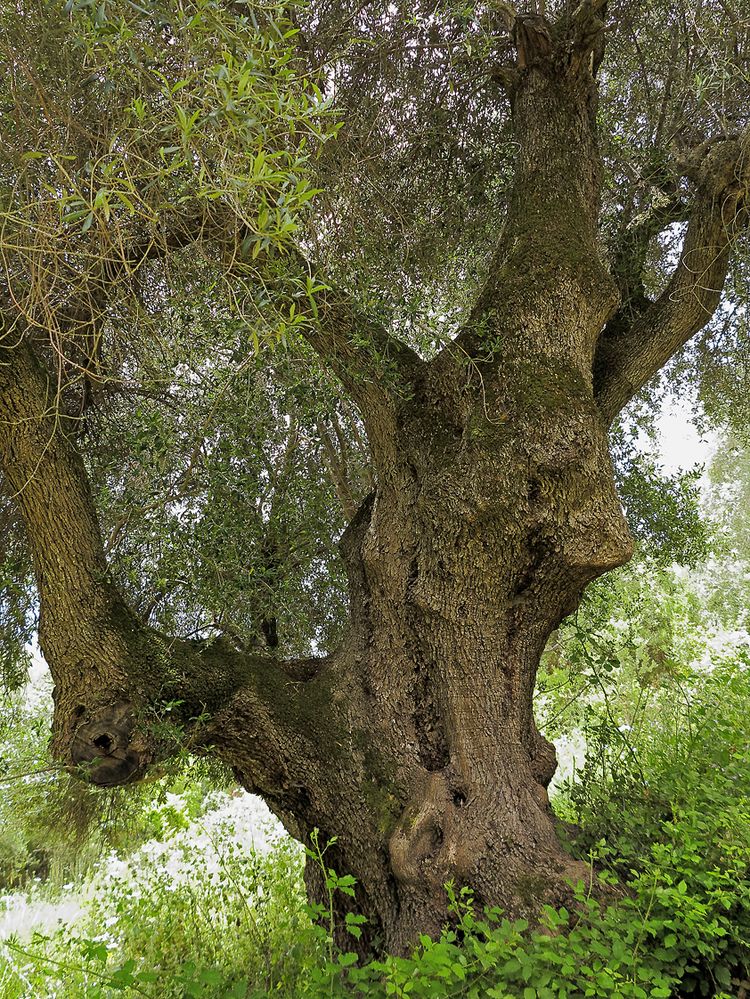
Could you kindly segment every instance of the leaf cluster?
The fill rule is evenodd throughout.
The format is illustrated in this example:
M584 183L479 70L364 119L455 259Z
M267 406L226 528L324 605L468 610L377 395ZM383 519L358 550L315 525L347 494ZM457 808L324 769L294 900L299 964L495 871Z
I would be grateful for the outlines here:
M134 331L151 320L171 294L186 292L178 254L165 268L166 257L191 245L193 268L198 257L237 310L242 313L245 289L259 280L258 254L287 245L313 192L307 167L317 148L335 129L322 93L295 56L295 31L282 5L160 0L102 0L69 0L65 3L31 0L20 9L6 3L0 12L0 250L6 314L12 312L19 336L31 329L56 362L61 388L86 376L97 381L120 375L101 361L102 340L133 344Z

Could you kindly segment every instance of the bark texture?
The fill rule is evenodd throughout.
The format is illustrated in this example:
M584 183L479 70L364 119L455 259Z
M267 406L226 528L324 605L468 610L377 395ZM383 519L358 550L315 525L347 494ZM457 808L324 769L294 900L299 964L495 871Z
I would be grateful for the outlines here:
M556 765L554 749L538 732L531 709L535 675L546 640L594 578L629 559L632 544L615 490L606 427L626 400L708 319L723 285L732 233L747 198L743 140L704 152L696 167L696 197L681 261L661 300L634 299L602 259L598 231L601 170L595 134L596 86L593 71L601 57L602 25L595 0L553 24L541 17L511 17L518 60L502 74L509 91L519 156L508 211L487 282L464 329L432 362L424 362L333 291L323 294L308 339L360 407L370 443L376 488L354 515L341 543L350 581L350 625L342 647L327 660L290 663L243 653L222 642L187 642L163 636L135 617L110 582L83 461L55 417L54 386L21 330L8 324L0 345L0 460L27 526L42 607L40 639L56 684L54 747L60 758L100 785L135 780L171 748L162 723L166 705L179 700L175 738L209 748L230 765L246 788L262 795L292 833L305 841L316 826L322 839L338 838L329 863L358 880L354 907L369 918L363 945L403 952L422 932L437 933L447 917L445 882L469 885L479 901L534 918L542 903L562 903L585 870L565 855L556 837L546 791ZM320 873L308 871L310 892L321 896Z

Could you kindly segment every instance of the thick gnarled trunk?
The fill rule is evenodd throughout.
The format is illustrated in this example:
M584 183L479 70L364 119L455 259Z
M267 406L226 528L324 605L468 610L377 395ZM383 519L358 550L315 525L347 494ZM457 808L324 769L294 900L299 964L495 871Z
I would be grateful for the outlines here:
M377 492L366 502L343 540L351 578L353 622L345 647L309 685L308 697L325 701L316 708L319 744L298 772L290 801L254 784L243 762L242 728L228 746L226 733L237 724L232 709L220 719L215 744L247 785L265 794L294 831L306 837L314 825L337 841L331 862L359 880L358 904L389 949L404 950L422 932L436 932L447 918L446 882L470 886L480 902L533 917L542 904L569 900L567 881L582 878L586 872L563 853L555 834L545 788L555 771L555 751L536 729L531 700L539 659L549 634L576 605L586 582L628 558L631 544L614 490L604 431L590 395L568 394L542 433L525 384L517 379L513 391L505 384L501 420L485 412L487 383L460 427L440 417L428 403L436 394L430 385L402 404L391 427L370 427L371 436L380 435L382 461Z
M305 837L314 825L337 842L331 861L358 880L357 904L370 921L369 939L401 952L423 932L437 932L447 917L446 881L471 888L479 902L534 917L543 903L563 902L585 870L565 855L555 835L546 789L555 768L555 751L536 729L531 703L537 667L548 636L577 604L586 583L630 557L631 542L615 490L604 421L594 397L592 370L598 334L617 303L616 288L600 257L596 237L600 173L593 132L593 82L587 68L529 24L524 32L524 65L512 92L520 158L506 226L486 287L462 333L433 362L412 367L405 390L378 396L377 386L352 383L368 430L377 486L348 531L343 545L351 582L352 623L345 646L311 685L318 699L321 730L333 711L335 736L305 760L291 804L270 794L280 814ZM234 757L217 735L218 747L250 787L241 751Z
M597 170L575 173L560 196L568 206L567 216L547 205L559 146L587 165L592 153L590 94L584 80L555 77L549 66L527 76L515 99L519 128L534 133L534 149L522 160L503 245L484 292L464 331L435 360L415 367L404 390L379 395L373 382L359 388L377 484L344 537L343 548L351 583L351 627L343 647L301 695L316 706L305 764L273 787L254 782L241 728L226 742L237 721L230 706L216 729L216 746L248 786L262 792L294 831L306 837L314 826L337 840L332 863L358 879L357 905L369 918L371 937L402 951L422 932L437 932L447 917L446 881L471 887L480 902L534 917L542 903L568 900L569 884L586 873L565 855L556 838L545 789L555 769L554 750L537 731L531 706L537 666L548 636L577 605L586 583L629 558L632 545L614 487L605 423L594 397L592 369L597 337L618 299L596 248ZM542 116L548 122L541 141L523 115Z
M41 638L57 687L54 745L60 756L98 785L132 781L169 750L158 732L165 703L194 745L209 747L304 840L318 827L322 839L337 837L330 862L358 880L356 906L369 920L364 942L403 952L423 932L437 932L447 917L446 881L471 888L479 902L533 917L543 902L562 902L583 870L565 856L556 838L545 789L555 769L554 750L538 732L531 712L535 675L545 641L591 579L628 558L630 543L614 488L603 420L594 398L592 371L597 336L616 304L616 292L595 244L600 174L593 129L593 82L572 41L575 25L567 22L552 39L545 22L518 20L519 67L511 88L519 161L508 216L485 289L458 338L430 363L374 333L371 358L352 348L350 330L361 322L332 294L323 297L310 343L330 362L362 410L377 487L355 517L341 543L350 578L352 620L343 646L325 662L286 664L244 654L224 644L167 639L137 620L110 585L85 470L73 444L54 424L51 382L26 350L5 371L5 421L16 428L4 457L31 536L43 612ZM67 484L62 494L51 495L36 464L39 449L52 477ZM385 376L379 356L385 348L397 370L395 381ZM310 890L319 892L319 871L309 869ZM57 530L69 540L60 548L51 537Z

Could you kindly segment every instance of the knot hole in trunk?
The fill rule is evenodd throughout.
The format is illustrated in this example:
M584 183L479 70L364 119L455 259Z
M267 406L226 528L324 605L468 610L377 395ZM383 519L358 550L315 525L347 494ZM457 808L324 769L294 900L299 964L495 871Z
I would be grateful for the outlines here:
M98 709L74 730L71 748L71 760L76 773L84 779L98 786L113 786L129 782L139 775L142 768L141 756L131 745L134 728L133 706L126 702L119 702Z

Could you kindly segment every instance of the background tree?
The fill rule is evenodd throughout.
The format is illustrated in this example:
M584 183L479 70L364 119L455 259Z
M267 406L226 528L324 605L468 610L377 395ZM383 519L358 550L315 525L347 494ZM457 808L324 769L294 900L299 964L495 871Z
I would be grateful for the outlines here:
M364 944L399 950L446 920L445 881L471 886L479 901L533 916L542 904L569 898L568 881L588 874L559 844L546 797L556 755L535 724L531 696L543 646L591 580L628 560L633 546L616 488L607 430L628 403L691 341L693 367L721 401L745 345L733 294L742 289L748 188L747 17L724 2L699 8L557 3L546 8L313 4L301 10L202 2L193 5L47 4L3 11L4 105L2 144L4 327L0 359L6 662L35 624L57 688L52 746L60 759L100 786L135 781L182 742L217 754L301 839L338 837L330 861L358 879L354 905L369 918ZM309 891L323 891L319 870L310 868Z

